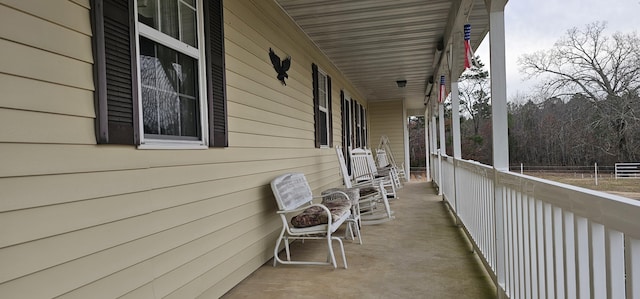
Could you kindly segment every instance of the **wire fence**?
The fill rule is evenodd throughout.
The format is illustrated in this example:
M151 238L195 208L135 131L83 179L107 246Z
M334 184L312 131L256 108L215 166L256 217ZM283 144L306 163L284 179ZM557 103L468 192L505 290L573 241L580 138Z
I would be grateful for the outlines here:
M524 173L543 173L550 174L554 173L563 174L574 174L579 175L586 174L594 174L604 175L608 174L615 175L615 165L599 165L595 162L594 165L586 166L537 166L521 164L519 165L511 165L509 170L513 172Z

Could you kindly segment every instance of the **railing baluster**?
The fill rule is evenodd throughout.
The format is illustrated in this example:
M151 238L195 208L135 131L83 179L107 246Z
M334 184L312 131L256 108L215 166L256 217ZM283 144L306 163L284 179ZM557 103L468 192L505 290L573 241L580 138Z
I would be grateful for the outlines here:
M555 290L556 298L560 299L565 298L565 281L564 258L564 237L563 233L564 229L563 220L563 213L561 208L555 207L553 209L554 237L554 246L555 280L556 292Z
M576 242L574 222L574 214L568 211L564 211L564 216L565 247L566 281L565 279L566 285L566 294L567 298L578 298L576 287L576 248L575 246Z
M554 261L553 238L553 229L552 206L546 203L544 205L544 215L545 227L544 236L545 248L546 274L546 283L547 287L546 291L547 297L552 298L556 298L555 291L555 281L556 281L554 273Z
M546 298L547 294L546 279L546 273L545 246L545 233L544 210L544 203L540 200L536 200L536 212L537 234L536 243L537 241L538 264L537 262L539 278L539 298Z
M608 268L607 266L608 288L608 298L625 298L625 275L624 252L624 237L622 233L612 230L606 230L607 240L607 246L606 251Z
M577 298L591 298L590 282L591 264L590 255L589 224L587 219L582 217L576 217L576 235L577 251L576 262L578 274L577 280L578 286L578 294Z
M592 267L591 271L592 277L591 281L593 298L606 298L607 292L606 264L605 243L605 229L603 225L592 222L590 226L590 234L591 238L590 247L591 254L590 258Z
M529 207L528 211L529 217L529 227L530 225L529 234L530 261L531 285L531 296L528 298L539 298L539 286L538 257L537 234L538 227L536 219L536 202L535 198L531 197L529 199Z
M640 240L632 238L627 236L625 244L626 267L626 271L627 279L626 284L627 298L631 298L636 299L640 298Z

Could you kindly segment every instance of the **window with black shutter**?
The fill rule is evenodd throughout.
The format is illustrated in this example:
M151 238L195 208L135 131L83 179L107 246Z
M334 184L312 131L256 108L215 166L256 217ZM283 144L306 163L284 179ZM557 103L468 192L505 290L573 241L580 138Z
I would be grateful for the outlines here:
M222 0L129 0L93 0L91 4L94 48L97 116L96 125L97 143L132 144L153 148L194 148L210 146L227 146L227 136L222 5Z
M333 147L332 138L332 131L331 82L331 78L314 64L312 64L313 93L314 105L315 131L315 148L329 147Z

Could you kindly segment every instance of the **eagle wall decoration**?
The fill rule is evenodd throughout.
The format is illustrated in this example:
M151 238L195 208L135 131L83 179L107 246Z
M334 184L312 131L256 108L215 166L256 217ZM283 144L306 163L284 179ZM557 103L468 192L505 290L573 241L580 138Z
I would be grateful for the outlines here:
M269 52L270 59L271 61L273 66L277 73L277 78L282 84L286 86L285 78L288 78L288 74L286 72L289 70L291 62L291 57L287 56L282 62L280 58L270 47Z

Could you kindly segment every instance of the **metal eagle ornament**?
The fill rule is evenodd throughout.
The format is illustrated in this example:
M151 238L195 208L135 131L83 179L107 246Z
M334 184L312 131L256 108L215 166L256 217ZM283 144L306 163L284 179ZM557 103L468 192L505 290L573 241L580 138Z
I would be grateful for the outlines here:
M274 68L277 73L277 78L282 84L286 86L285 78L289 78L288 77L287 71L289 70L291 63L291 58L292 57L288 56L283 60L281 60L279 56L278 56L270 47L269 52L270 59Z

